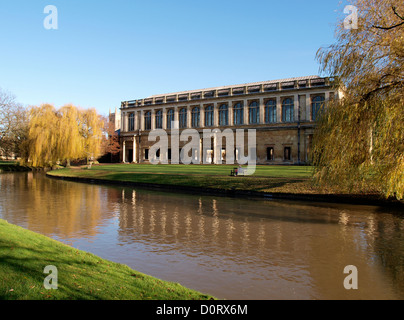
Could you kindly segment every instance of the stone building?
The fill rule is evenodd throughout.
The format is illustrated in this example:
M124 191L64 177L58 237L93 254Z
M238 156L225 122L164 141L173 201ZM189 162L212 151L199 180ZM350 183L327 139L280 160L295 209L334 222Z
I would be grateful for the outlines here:
M244 129L246 136L248 129L256 129L256 143L255 148L257 164L304 164L308 162L311 144L317 112L328 100L341 98L342 94L341 90L335 88L333 79L313 76L295 78L220 87L158 95L143 99L122 102L121 109L121 161L128 163L149 163L151 159L150 149L156 142L149 141L149 133L156 129L164 129L169 137L173 129L183 130L192 128L200 133L201 141L200 154L205 163L226 163L225 155L229 152L234 153L236 164L240 152L248 153L247 147L243 150L226 150L225 138L221 144L221 160L215 154L217 144L213 138L211 147L206 148L202 143L202 134L205 129L218 129L222 131L226 129ZM161 160L171 160L171 145L164 154L154 153ZM188 143L180 142L180 147Z
M113 123L114 125L114 130L115 132L119 132L121 129L121 120L122 122L121 110L117 108L115 108L115 112L113 113L112 114L110 109L109 112L109 121Z

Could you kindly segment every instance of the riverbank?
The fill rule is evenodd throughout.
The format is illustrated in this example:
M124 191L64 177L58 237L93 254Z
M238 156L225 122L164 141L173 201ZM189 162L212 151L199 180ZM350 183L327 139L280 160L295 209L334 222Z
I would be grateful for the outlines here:
M127 266L102 259L92 254L81 251L39 234L29 231L0 219L0 245L2 249L0 253L0 300L202 300L213 299L213 297L186 288L178 284L160 280L133 270ZM49 265L56 266L58 274L58 290L45 290L44 281L49 274L44 274L44 268Z
M216 166L210 165L202 166L160 165L132 165L118 164L110 165L94 166L90 169L83 167L57 170L46 173L49 177L79 182L107 184L157 189L176 190L183 192L220 195L238 197L251 197L269 199L282 199L303 201L374 205L400 206L404 203L392 199L384 199L374 191L362 192L355 192L348 194L335 190L327 190L314 185L311 179L312 167L276 166L257 166L255 174L251 176L242 176L234 177L229 175L233 166Z
M13 161L0 161L0 173L3 172L24 172L31 171L31 168L24 166L20 166L17 162Z

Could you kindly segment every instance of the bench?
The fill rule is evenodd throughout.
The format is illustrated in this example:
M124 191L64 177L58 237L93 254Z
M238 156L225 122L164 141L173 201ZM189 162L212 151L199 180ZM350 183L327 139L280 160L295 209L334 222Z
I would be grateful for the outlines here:
M231 172L230 176L245 176L246 174L246 170L242 168L233 168L235 169L231 170Z

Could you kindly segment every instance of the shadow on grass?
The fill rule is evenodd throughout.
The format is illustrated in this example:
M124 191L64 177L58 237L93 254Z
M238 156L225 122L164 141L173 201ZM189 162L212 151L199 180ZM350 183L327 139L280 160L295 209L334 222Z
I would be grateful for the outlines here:
M97 266L96 263L84 260L79 260L65 256L61 252L60 248L55 247L55 249L51 250L43 248L37 249L30 247L26 247L22 244L15 242L7 241L2 236L0 239L0 269L2 276L2 289L0 292L0 299L5 300L16 300L20 299L41 300L48 298L81 300L96 299L101 298L96 292L88 293L79 290L71 279L74 279L75 274L85 269ZM48 274L43 273L45 266L53 265L57 267L60 277L58 290L46 290L44 287L44 281ZM87 281L94 278L89 274L85 274ZM74 249L67 248L70 254L74 254ZM97 280L102 281L102 276Z
M0 299L5 300L120 300L160 300L207 299L211 297L183 287L179 284L167 282L145 275L133 270L127 266L105 260L93 255L62 244L42 236L20 229L9 237L3 231L13 230L14 227L0 225ZM44 281L48 274L43 274L44 268L49 265L54 265L58 270L58 290L45 290Z

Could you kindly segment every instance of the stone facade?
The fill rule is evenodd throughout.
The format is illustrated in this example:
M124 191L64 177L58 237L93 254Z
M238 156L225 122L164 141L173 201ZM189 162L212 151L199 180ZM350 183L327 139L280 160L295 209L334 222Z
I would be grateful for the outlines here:
M109 112L109 121L114 124L114 130L115 132L119 132L121 129L121 120L122 122L121 110L117 108L115 108L115 112L113 113L112 114L110 109Z
M316 110L324 105L331 99L340 99L343 93L333 85L333 79L314 76L304 77L239 85L189 91L153 96L145 99L121 102L121 161L129 163L147 163L151 161L150 148L157 142L149 140L149 133L155 129L162 129L166 131L170 143L172 130L177 129L181 132L186 129L196 129L200 134L200 149L198 155L204 163L226 163L225 156L228 152L234 153L237 162L240 153L248 154L247 142L244 150L227 150L225 138L222 142L221 150L216 150L219 146L217 139L212 138L212 146L205 149L202 142L203 131L209 129L218 129L222 132L227 129L231 129L235 133L237 129L244 129L246 138L249 129L256 129L256 146L257 164L304 164L308 162L312 137L315 125ZM157 154L160 160L171 160L170 144L164 154ZM189 142L180 142L181 148ZM222 160L217 156L222 154Z

